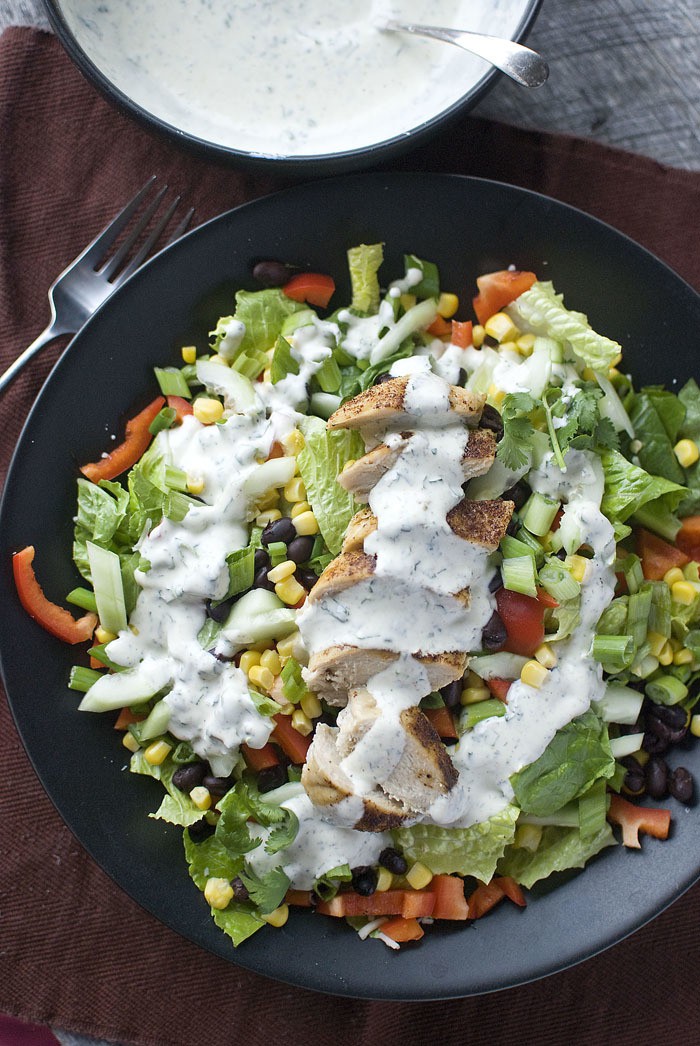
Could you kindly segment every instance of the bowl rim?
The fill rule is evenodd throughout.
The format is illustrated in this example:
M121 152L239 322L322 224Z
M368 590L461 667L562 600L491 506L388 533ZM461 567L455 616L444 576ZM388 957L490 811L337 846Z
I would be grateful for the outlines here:
M68 24L62 8L62 0L42 0L52 30L70 58L85 78L112 104L146 128L198 155L257 169L275 167L279 170L294 173L313 168L324 174L350 172L393 157L423 143L440 129L477 105L504 73L491 66L468 91L449 106L410 130L380 141L348 150L300 155L270 154L243 150L213 142L181 129L136 102L114 84L82 46ZM534 24L543 0L522 0L525 9L511 40L524 43Z

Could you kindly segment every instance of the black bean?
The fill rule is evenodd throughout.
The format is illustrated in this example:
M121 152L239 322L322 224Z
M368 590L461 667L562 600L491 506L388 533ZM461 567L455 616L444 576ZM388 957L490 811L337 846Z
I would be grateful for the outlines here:
M287 548L287 553L288 559L298 564L300 564L308 561L312 553L315 542L314 536L298 536L288 543Z
M503 586L502 576L498 569L494 574L489 583L489 592L494 593Z
M173 773L172 782L176 787L184 792L189 793L192 789L201 785L206 772L207 767L205 763L201 762L196 762L182 765Z
M458 375L458 379L457 384L460 386L465 387L469 376L467 371L461 368L460 369Z
M287 774L286 767L281 764L262 769L258 775L257 782L258 791L262 794L279 787L287 782Z
M274 591L275 587L273 582L269 581L267 576L268 568L264 567L255 574L254 579L253 588L259 589L261 588L270 591Z
M646 784L645 774L641 767L628 769L623 782L623 790L629 794L637 796L643 794Z
M529 485L524 480L520 480L510 488L504 492L501 496L504 500L509 500L514 502L516 512L523 507L531 492Z
M439 691L445 703L448 708L453 708L460 705L461 695L464 685L461 678L448 684Z
M292 521L289 517L283 517L267 524L262 533L261 538L262 545L266 546L274 542L283 542L287 545L296 538L297 534L296 530Z
M647 794L654 799L661 799L667 794L668 786L669 769L664 759L657 755L652 755L647 762L644 768L644 772Z
M369 866L358 866L352 870L352 886L355 892L363 896L370 896L376 891L377 881L377 875L373 868Z
M492 651L500 649L506 641L507 633L505 626L499 614L495 610L482 632L482 645L485 650Z
M404 875L408 869L408 863L402 854L392 847L387 847L379 854L379 864L385 868L393 874L400 875Z
M204 776L202 783L208 790L212 796L220 797L226 794L230 789L234 783L232 778L228 778L218 777L210 774Z
M253 276L257 282L266 288L271 288L284 286L290 279L290 273L288 267L282 263L274 260L265 260L257 263L253 269Z
M668 789L672 797L682 803L686 804L690 803L693 797L694 787L693 777L685 767L677 767L670 775L668 781Z
M266 549L262 548L255 549L254 558L254 571L257 572L264 568L270 569L271 565L270 557Z
M650 754L663 754L668 751L669 743L666 739L660 737L655 733L651 731L646 731L643 738L642 749Z
M202 819L189 826L188 830L192 842L199 844L214 834L215 829L215 825L210 825L206 819Z
M388 371L377 376L374 382L374 386L375 385L381 384L386 382L392 380L393 377Z
M520 528L520 524L518 519L514 514L509 521L506 529L506 533L510 536L514 537L517 533Z
M238 901L247 901L249 898L249 892L240 877L236 876L231 882L231 886L233 890L234 899Z
M675 731L685 728L687 721L687 714L685 709L681 706L677 705L671 706L651 703L646 710L646 713L652 715L656 718Z
M225 600L215 606L210 599L206 605L208 617L218 623L223 623L228 617L233 604L233 600Z
M498 442L502 438L504 429L503 421L501 415L496 408L489 404L486 404L483 409L479 424L480 428L490 430L494 432Z
M294 575L301 585L309 592L317 582L319 577L313 569L302 569L297 570Z
M683 724L679 729L675 729L662 719L658 715L655 709L645 711L645 724L647 729L668 745L674 744L681 740L685 735L687 731L685 724L685 715L683 718Z

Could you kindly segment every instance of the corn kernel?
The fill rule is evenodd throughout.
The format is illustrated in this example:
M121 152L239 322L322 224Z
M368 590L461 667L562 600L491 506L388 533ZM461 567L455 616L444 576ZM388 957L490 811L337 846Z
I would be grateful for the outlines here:
M282 512L278 509L268 509L256 515L255 524L263 528L270 523L282 518Z
M280 657L285 659L293 656L294 645L295 645L298 633L294 632L277 642L277 651Z
M239 667L247 676L254 666L259 666L261 662L261 655L259 652L248 649L240 656Z
M282 437L280 441L287 455L296 457L303 449L305 445L304 437L298 429L294 429Z
M673 665L680 665L691 664L693 660L693 655L690 650L685 649L681 649L673 653Z
M686 581L677 581L671 587L671 592L672 600L683 605L690 606L695 601L697 594L695 586L691 583Z
M200 397L193 402L193 412L196 419L201 423L205 425L214 424L222 418L224 408L222 403L215 399L207 397Z
M306 512L310 512L310 505L307 501L303 501L297 503L292 506L290 513L291 518L294 519L298 516Z
M377 892L386 892L392 887L394 878L392 873L386 868L381 865L378 871L376 889Z
M460 701L461 705L466 706L484 701L490 697L490 692L486 686L468 686L463 689L461 694Z
M272 379L272 375L271 368L264 368L263 375L263 380L269 384L270 384Z
M197 351L196 346L191 345L181 347L181 355L184 363L189 364L194 364L197 357Z
M506 396L506 392L500 389L493 383L489 386L488 393L488 399L490 403L497 407L503 402Z
M483 344L485 336L485 331L482 325L477 324L472 327L472 343L475 348L480 348Z
M287 560L268 570L267 575L268 579L273 583L277 583L285 580L293 575L296 569L297 565L293 560Z
M315 694L308 692L300 699L300 706L305 715L310 719L318 718L322 713L323 709L319 699Z
M615 369L622 360L622 353L618 352L611 360L611 365Z
M279 675L281 668L281 661L279 655L275 649L268 649L261 654L259 663L264 668L268 669L275 676Z
M248 673L248 679L253 685L269 692L274 683L275 677L269 669L265 668L259 664L253 666Z
M420 862L415 862L406 873L405 878L412 888L418 890L427 886L433 878L433 874L425 865Z
M547 669L551 669L555 667L557 663L557 655L549 644L544 643L534 652L534 657L537 662Z
M95 630L94 636L98 643L103 644L109 643L117 638L116 634L103 628L102 626L98 626Z
M658 655L658 660L660 665L665 666L671 665L673 662L673 651L669 643L667 641Z
M286 924L289 916L289 907L287 904L283 904L268 914L261 914L261 917L265 922L274 927L279 928Z
M596 382L596 374L595 370L591 367L585 367L582 373L582 376L585 381L592 382Z
M234 891L229 881L223 878L212 877L207 880L204 890L204 896L210 906L216 909L223 910L228 906L234 895Z
M144 754L144 758L150 765L157 766L162 764L172 750L172 746L162 739L154 742L145 749Z
M283 581L275 584L275 593L281 601L289 606L295 606L306 596L306 591L302 585L293 577L289 577Z
M522 824L517 827L515 833L513 843L515 847L534 852L538 849L541 839L543 830L542 826L531 824Z
M297 534L301 536L308 536L317 534L319 531L319 525L313 512L309 510L292 517Z
M259 653L262 655L266 650L274 649L274 641L269 639L264 639L255 643L251 643L248 649Z
M194 805L200 810L205 811L209 809L212 803L212 798L208 789L205 786L199 785L190 790L189 795Z
M405 293L400 295L400 302L403 308L407 311L416 305L417 299L415 295L409 293Z
M459 306L459 298L454 293L441 293L438 300L437 309L438 315L445 319L450 319L455 315Z
M677 582L681 582L686 580L683 571L678 567L674 567L665 572L663 579L666 584L670 587Z
M531 333L523 334L517 339L516 343L519 353L524 357L529 357L533 352L535 341L535 335Z
M565 563L574 579L580 583L583 583L588 567L589 561L584 557L575 554L566 557Z
M295 730L303 736L307 736L313 731L313 724L307 715L300 709L296 709L293 713L291 718L292 726Z
M692 735L696 737L700 737L700 714L696 714L691 717L690 724L690 731Z
M495 339L500 343L507 341L517 340L521 333L507 314L503 312L498 312L491 316L484 326L484 330L485 334Z
M516 341L507 341L502 343L500 347L501 351L513 353L519 356L519 352Z
M122 745L128 750L133 753L139 750L140 745L137 739L127 730L122 739Z
M524 684L537 689L541 687L547 678L549 673L547 668L535 660L530 660L522 667L520 678Z
M188 493L194 495L198 495L202 493L205 486L205 482L203 477L194 477L188 475L186 483Z
M673 448L675 456L682 467L687 468L696 463L700 457L700 450L695 442L690 439L682 439Z
M653 631L649 631L646 636L646 640L649 645L650 653L656 658L658 658L667 641L665 636L662 635Z
M283 497L290 503L298 503L306 500L306 489L301 476L296 475L283 487Z
M283 703L277 702L280 703L280 710L278 714L289 716L293 715L293 714L296 709L294 705L290 702Z

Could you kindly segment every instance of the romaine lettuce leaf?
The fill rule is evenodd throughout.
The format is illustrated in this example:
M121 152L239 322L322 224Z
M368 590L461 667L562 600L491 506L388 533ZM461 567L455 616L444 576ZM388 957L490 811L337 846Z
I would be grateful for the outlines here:
M203 891L210 876L230 880L239 875L243 867L243 858L235 856L213 835L198 843L193 842L186 830L183 836L185 853L191 877L199 889ZM251 904L232 901L224 910L210 908L215 924L232 939L234 946L238 945L266 924Z
M673 447L678 440L679 431L686 414L685 408L677 396L660 388L651 387L642 390L635 396L629 409L629 415L636 433L639 434L641 446L636 455L641 467L652 474L682 485L684 481L684 473L673 451Z
M392 830L392 837L397 847L401 849L410 861L419 861L424 864L435 874L451 874L470 875L488 883L492 877L497 863L502 856L507 845L512 841L519 812L517 807L510 805L486 821L466 828L453 828L422 824Z
M308 305L290 299L278 288L270 288L251 292L244 290L237 291L234 317L223 317L212 334L211 348L215 351L226 333L228 324L232 318L244 324L245 332L235 355L263 352L273 347L281 331L284 320L290 315L301 310L308 310Z
M615 765L608 739L607 726L590 710L559 730L540 757L510 777L515 797L522 811L539 816L549 816L590 788L595 780L613 776Z
M366 314L375 313L378 309L380 297L380 287L377 274L383 260L383 243L378 243L370 245L363 244L349 249L347 254L352 293L351 300L351 308L357 312Z
M678 398L685 409L685 418L679 433L679 437L690 439L700 444L700 389L694 379L690 379L678 393ZM688 493L679 507L679 514L683 517L688 515L700 513L700 460L685 470L685 484L688 489Z
M347 526L356 509L353 497L337 483L337 476L347 461L364 455L364 442L357 432L346 430L329 431L320 419L310 416L302 418L299 424L305 440L305 446L296 458L309 501L328 549L335 555L339 553Z
M601 506L603 513L613 522L623 522L644 506L653 502L660 502L660 508L673 513L686 493L685 488L676 483L659 476L654 476L630 462L618 451L608 450L600 454L605 476L605 488Z
M202 811L194 805L188 794L175 787L172 782L172 776L179 767L169 759L159 766L150 764L145 758L143 751L139 749L130 759L130 770L134 773L152 777L161 782L167 793L157 810L148 815L155 819L161 819L170 823L186 827L202 819Z
M498 865L498 874L515 878L524 888L530 888L538 881L547 877L555 872L584 867L589 860L607 846L617 845L611 827L607 823L600 831L591 837L583 839L578 828L546 827L543 831L540 843L535 852L510 846Z

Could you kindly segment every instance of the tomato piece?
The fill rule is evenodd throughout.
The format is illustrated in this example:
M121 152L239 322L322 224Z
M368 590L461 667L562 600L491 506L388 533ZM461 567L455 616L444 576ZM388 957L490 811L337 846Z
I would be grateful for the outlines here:
M491 695L504 703L507 703L507 695L513 681L500 678L492 678L485 681Z
M480 918L488 912L506 896L505 892L497 880L493 880L487 884L480 884L468 898L469 918L474 919Z
M559 607L559 602L543 588L537 586L537 599L544 607L553 609Z
M537 278L535 273L525 271L509 270L503 270L482 275L477 280L478 294L473 300L473 307L480 324L485 324L490 317L501 310L530 288Z
M299 273L291 278L282 289L284 294L295 301L308 303L316 306L326 308L335 290L335 283L332 277L317 273Z
M676 537L676 546L683 552L688 555L691 560L698 561L700 550L700 515L696 515L687 517L681 521L681 528Z
M671 817L670 811L662 808L652 808L636 805L613 793L608 811L608 820L621 827L623 845L632 848L641 848L639 837L640 831L660 839L666 839L669 833Z
M538 599L502 588L496 591L497 610L506 630L507 638L503 650L524 656L532 656L544 640L544 619L545 605Z
M386 936L398 943L403 943L411 941L418 940L424 936L424 931L417 919L413 918L407 919L402 917L398 917L390 920L380 926L379 931Z
M71 644L86 642L91 638L98 621L97 614L87 613L78 620L66 609L48 600L36 578L32 564L35 554L34 546L27 546L12 556L13 574L16 588L21 604L25 610L41 627L62 641Z
M266 460L271 460L283 457L285 453L284 447L277 441L273 441L271 448Z
M166 402L164 397L160 396L127 422L125 440L111 452L96 462L81 466L81 472L94 483L98 483L100 479L112 480L135 464L147 449L153 437L149 430L149 427Z
M451 343L462 348L467 348L473 344L473 339L472 334L473 326L472 321L460 321L452 320L451 329Z
M241 746L241 751L243 755L247 766L252 770L258 773L263 770L279 765L280 759L273 744L267 743L260 749L253 748L244 743Z
M424 709L424 713L438 735L442 739L457 739L458 735L455 726L454 718L450 709L445 706L440 707Z
M272 734L272 739L279 745L290 760L297 765L305 764L307 753L312 741L312 735L303 736L291 725L291 717L280 714L276 714L273 718L276 724Z
M177 424L181 424L184 417L193 414L193 407L192 403L183 397L170 394L167 398L167 406L176 411L176 420Z
M666 573L674 567L682 567L689 562L689 558L683 551L654 534L644 529L640 529L637 535L637 552L640 558L645 579L650 580L662 580Z
M434 919L457 920L466 920L469 916L469 910L464 891L464 881L457 876L443 874L434 876L430 883L429 890L435 894L435 903L432 914Z

